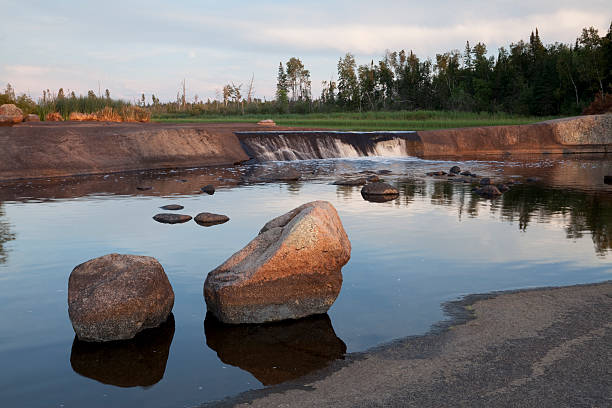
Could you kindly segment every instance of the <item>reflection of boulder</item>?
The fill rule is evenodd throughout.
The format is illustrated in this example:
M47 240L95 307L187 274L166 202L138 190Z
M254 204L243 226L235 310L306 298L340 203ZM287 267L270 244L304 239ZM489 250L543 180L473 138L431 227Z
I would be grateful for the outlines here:
M207 346L216 352L222 362L239 367L251 373L264 385L272 385L298 378L316 370L326 367L331 361L342 358L346 351L346 346L342 340L336 336L328 314L312 316L297 320L288 320L275 323L251 325L226 325L218 321L212 314L208 313L204 325Z
M71 366L76 373L103 383L123 387L148 386L154 385L163 378L175 328L174 316L170 314L167 321L157 328L145 330L132 339L128 340L100 343L96 343L81 341L75 336L70 359Z

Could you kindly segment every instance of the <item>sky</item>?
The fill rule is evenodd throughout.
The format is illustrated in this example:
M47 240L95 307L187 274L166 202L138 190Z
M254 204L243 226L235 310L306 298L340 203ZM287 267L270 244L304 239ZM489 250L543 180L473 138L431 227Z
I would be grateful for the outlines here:
M273 0L255 1L154 0L140 1L76 1L0 0L0 9L3 15L0 26L0 88L10 83L18 93L26 93L37 99L45 88L56 92L60 87L85 95L88 90L109 89L113 97L134 100L144 92L148 101L152 93L163 101L175 99L185 78L188 100L219 97L222 88L226 83L243 84L243 94L252 77L255 97L273 99L279 62L298 56L311 73L313 95L319 95L321 81L335 79L338 59L348 52L355 55L358 65L381 59L386 50L412 50L421 58L435 58L435 54L455 49L463 50L466 42L485 42L491 55L496 55L498 48L527 37L537 27L544 44L558 42L573 43L583 27L593 26L605 35L612 19L612 4L611 0L582 2L559 0L470 1L434 0L423 2L379 0L326 1L312 0L305 2Z

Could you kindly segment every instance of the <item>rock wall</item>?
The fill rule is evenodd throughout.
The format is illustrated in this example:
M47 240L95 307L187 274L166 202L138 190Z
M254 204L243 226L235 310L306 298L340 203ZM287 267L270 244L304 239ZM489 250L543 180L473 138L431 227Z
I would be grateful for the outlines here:
M237 128L251 129L254 125L179 125L124 123L120 124L102 123L24 123L11 127L0 127L0 180L49 177L177 167L194 167L216 165L229 165L249 159L233 132Z
M612 114L566 118L526 125L510 126L497 126L451 129L428 131L419 131L418 135L423 143L423 156L453 156L470 155L540 153L561 153L612 152Z

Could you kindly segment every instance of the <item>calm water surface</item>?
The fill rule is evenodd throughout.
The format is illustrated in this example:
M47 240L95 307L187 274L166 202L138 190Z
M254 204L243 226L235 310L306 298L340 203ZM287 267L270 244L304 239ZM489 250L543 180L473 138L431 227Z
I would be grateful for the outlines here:
M401 159L328 160L269 165L100 176L0 184L0 362L0 407L125 407L132 406L169 407L192 406L301 376L348 352L360 351L404 336L424 333L443 316L440 304L470 293L604 281L612 278L612 187L603 184L603 174L612 174L612 161L609 156L545 156L518 160L448 162ZM351 260L343 269L344 287L328 315L268 326L224 326L207 317L202 288L206 274L251 240L266 221L311 200L329 200L337 209L353 246ZM143 333L133 341L99 346L76 341L67 313L67 284L70 271L79 263L112 252L153 256L162 263L176 292L173 316L163 327ZM471 193L471 185L423 176L426 171L449 168L452 164L498 179L524 181L530 176L540 176L540 182L518 184L497 200L485 200ZM384 204L363 201L359 188L330 185L339 175L381 170L392 171L382 176L401 190L400 198ZM150 218L171 202L186 206L180 213L216 212L230 216L230 222L205 229L194 222L177 225L158 224ZM256 183L257 176L276 165L295 165L305 177L298 183ZM198 193L201 186L212 182L220 187L213 196ZM150 191L138 191L136 186L152 186Z

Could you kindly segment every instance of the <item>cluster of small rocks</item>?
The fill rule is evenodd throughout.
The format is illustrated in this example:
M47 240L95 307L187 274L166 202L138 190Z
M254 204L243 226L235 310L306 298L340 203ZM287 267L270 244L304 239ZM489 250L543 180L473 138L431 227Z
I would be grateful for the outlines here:
M169 213L160 213L153 216L153 219L158 222L168 224L175 224L184 223L193 220L199 225L208 227L224 223L229 221L229 217L225 215L206 212L201 212L194 217L185 214ZM177 204L169 204L161 207L160 208L167 211L176 211L183 210L184 206ZM211 195L215 194L215 187L210 184L201 188L202 192Z
M435 171L426 173L427 176L446 176L450 178L455 182L460 182L474 184L478 184L472 191L481 196L488 198L492 198L499 197L510 189L509 185L514 183L511 181L504 183L496 183L487 177L480 178L480 176L468 170L462 171L459 166L452 166L449 171L449 173L442 171ZM527 179L528 182L536 182L540 180L536 177ZM459 175L464 177L458 177Z

